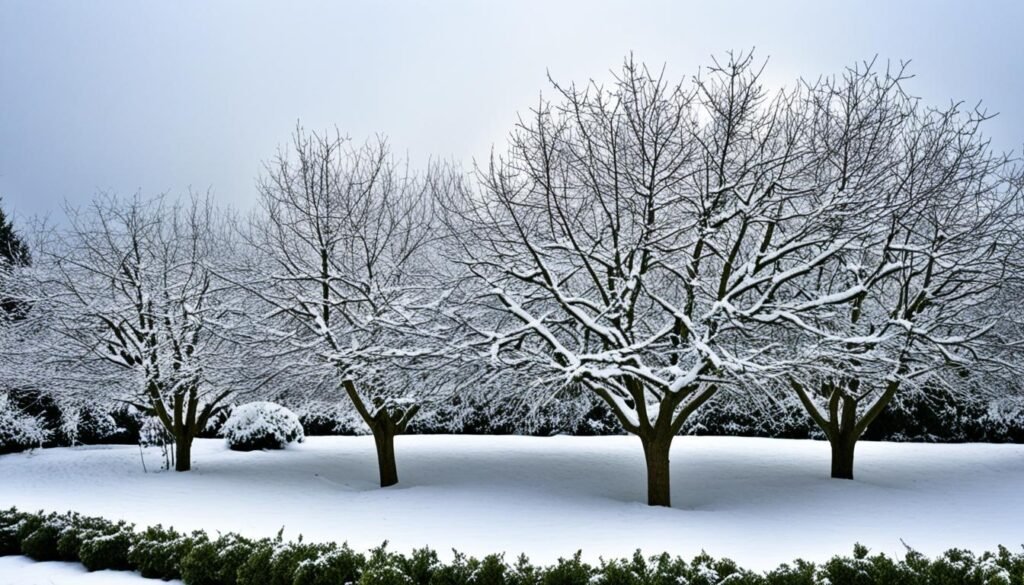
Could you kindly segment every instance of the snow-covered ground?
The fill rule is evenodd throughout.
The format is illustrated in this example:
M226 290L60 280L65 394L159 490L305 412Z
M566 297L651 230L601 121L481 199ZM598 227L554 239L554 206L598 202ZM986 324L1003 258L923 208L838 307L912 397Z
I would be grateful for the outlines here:
M65 562L36 562L26 557L0 557L0 585L151 585L154 581L142 578L137 572L101 571L90 573L80 564ZM181 581L162 582L171 585L180 585Z
M680 437L672 451L673 509L646 507L642 450L634 437L409 436L396 440L401 484L384 490L376 487L376 466L371 437L314 437L283 452L230 452L220 440L199 440L195 447L193 473L152 472L159 462L155 450L145 454L150 473L143 473L137 446L54 449L0 457L0 506L80 512L147 525L160 523L181 529L234 530L250 536L273 536L283 525L286 537L347 542L363 550L387 540L399 551L429 544L443 555L453 548L476 555L506 550L508 559L523 551L535 562L548 562L582 548L585 558L629 556L635 549L691 556L703 550L760 570L801 557L815 561L849 551L859 541L873 550L902 554L903 542L930 555L952 547L992 551L998 543L1015 547L1024 543L1024 445L862 443L858 448L855 482L829 479L829 448L825 442L715 437Z

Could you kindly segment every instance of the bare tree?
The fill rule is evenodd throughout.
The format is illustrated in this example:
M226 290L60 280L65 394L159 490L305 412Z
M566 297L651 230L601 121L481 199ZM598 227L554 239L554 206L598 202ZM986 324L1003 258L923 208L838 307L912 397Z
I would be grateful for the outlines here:
M260 182L261 206L245 236L253 252L251 260L237 269L231 279L262 302L265 309L255 324L254 343L263 345L264 355L294 375L300 371L308 395L336 400L342 390L375 437L381 486L398 483L393 437L404 432L427 398L445 386L431 383L417 363L434 354L438 336L430 322L443 291L433 249L435 220L429 192L443 183L442 172L414 176L392 157L383 139L356 146L338 134L309 134L299 127L290 146L268 163Z
M224 332L232 312L230 301L213 277L211 264L229 249L209 201L196 197L180 202L167 199L120 198L102 194L87 210L68 210L68 228L54 233L40 248L37 262L28 275L31 281L23 287L24 300L32 305L32 317L25 323L35 331L24 339L33 345L26 355L34 356L35 366L56 377L56 394L79 394L79 403L96 405L113 400L134 405L156 417L175 441L177 472L190 470L192 441L236 390L226 379L226 373L241 361Z
M480 174L480 191L449 205L467 271L477 280L481 296L498 317L480 315L478 329L493 358L508 367L532 372L539 384L553 393L577 384L605 401L625 430L640 437L647 464L648 504L670 506L669 449L687 418L723 385L741 382L753 387L771 364L769 333L757 325L761 317L783 309L801 310L844 302L843 294L781 297L776 293L839 255L866 225L853 211L855 202L842 191L817 189L806 147L807 119L795 106L799 92L768 94L759 83L760 72L748 54L714 66L691 83L674 84L628 60L612 86L556 87L559 103L542 102L511 134L508 157L495 158Z
M994 334L1004 306L998 300L1014 276L1013 260L1021 255L1020 208L1021 202L1020 171L1007 156L993 153L979 131L986 116L954 105L944 110L925 108L903 91L904 69L877 71L873 62L849 70L839 79L827 79L809 87L803 105L812 121L808 140L822 188L853 193L864 202L856 211L870 218L872 229L860 233L856 241L793 287L802 294L815 289L818 295L844 295L844 303L797 313L776 313L763 321L793 326L805 334L789 366L788 383L832 445L832 477L852 479L855 443L898 392L922 392L941 386L947 391L998 394L1008 386L994 383L992 376L1003 377L1016 367L1004 357L1011 341Z

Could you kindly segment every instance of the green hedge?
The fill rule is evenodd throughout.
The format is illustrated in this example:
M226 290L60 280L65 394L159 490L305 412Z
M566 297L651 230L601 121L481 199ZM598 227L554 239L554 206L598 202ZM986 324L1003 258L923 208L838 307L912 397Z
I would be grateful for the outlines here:
M160 525L136 532L134 525L74 514L25 513L13 508L0 511L0 555L23 554L37 560L80 560L90 571L99 569L136 570L146 577L183 580L187 585L1024 585L1024 552L1014 553L1004 547L978 555L955 548L932 560L910 549L902 559L870 554L864 546L855 545L852 556L838 556L819 564L798 560L762 574L743 569L728 559L716 559L703 553L690 561L664 554L645 558L639 551L629 559L602 560L596 565L583 562L580 553L549 566L535 566L524 556L509 564L501 554L477 559L456 552L452 561L444 564L432 549L417 549L407 556L387 549L386 543L365 555L353 551L346 545L285 542L280 533L273 539L250 539L231 533L211 538L205 532L180 533Z

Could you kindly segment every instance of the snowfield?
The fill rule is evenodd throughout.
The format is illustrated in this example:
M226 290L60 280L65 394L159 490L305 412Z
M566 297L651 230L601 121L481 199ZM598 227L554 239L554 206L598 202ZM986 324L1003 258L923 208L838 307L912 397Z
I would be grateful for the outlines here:
M230 452L222 440L197 440L191 473L153 472L160 464L156 450L144 453L150 472L144 474L137 446L58 448L0 457L0 506L79 512L148 525L160 523L181 529L232 530L251 536L273 536L283 525L286 538L345 541L358 550L388 542L399 551L428 545L447 558L452 548L477 556L505 550L507 559L524 552L535 562L547 563L581 549L586 559L629 556L637 547L650 554L666 551L689 558L703 550L753 569L768 569L800 557L814 561L849 552L857 541L876 551L902 555L904 543L931 556L954 546L979 551L1024 544L1024 445L860 443L855 481L829 479L829 448L826 442L722 437L678 437L672 452L673 509L646 507L642 449L635 437L404 436L396 441L401 484L379 489L373 440L368 437L312 437L281 452Z
M138 573L123 571L100 571L89 573L80 563L60 562L36 562L26 557L16 556L12 557L0 557L0 585L151 585L155 583L165 583L169 585L181 585L181 581L175 580L165 582L142 578Z

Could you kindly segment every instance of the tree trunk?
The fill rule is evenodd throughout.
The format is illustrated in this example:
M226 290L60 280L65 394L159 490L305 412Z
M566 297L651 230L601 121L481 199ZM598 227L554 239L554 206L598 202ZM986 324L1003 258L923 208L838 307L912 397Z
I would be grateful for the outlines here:
M398 480L397 469L394 446L395 431L389 425L383 424L377 424L372 426L373 435L375 442L378 461L380 484L381 488L397 484Z
M839 437L829 442L831 445L831 478L853 480L854 453L856 444L856 439L849 437Z
M648 505L671 507L670 480L670 465L669 454L671 443L671 436L667 439L642 440L645 455L647 476L648 496Z
M187 437L180 437L175 437L175 471L182 472L191 470L191 450L193 438L191 436Z

